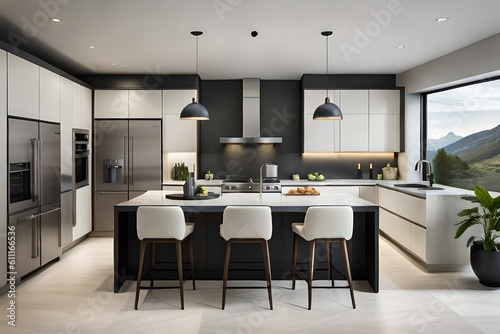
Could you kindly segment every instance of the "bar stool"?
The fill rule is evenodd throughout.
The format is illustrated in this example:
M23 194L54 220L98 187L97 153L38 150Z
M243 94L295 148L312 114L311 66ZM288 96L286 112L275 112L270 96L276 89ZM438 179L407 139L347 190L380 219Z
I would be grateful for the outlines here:
M135 301L135 309L137 310L140 289L163 289L172 287L153 287L153 274L155 262L156 244L163 243L176 243L177 266L180 294L181 309L184 309L184 296L183 285L186 277L192 276L193 291L195 288L194 264L193 253L193 238L194 224L185 222L184 214L182 210L179 206L140 206L137 211L137 236L141 241ZM150 287L142 287L141 284L145 253L148 244L152 244L151 251L151 282ZM183 275L182 250L182 242L189 236L189 246L190 270L184 279Z
M331 271L332 264L331 243L336 242L341 242L347 277L353 308L356 308L352 284L352 280L347 249L347 245L346 240L351 239L353 232L353 212L351 206L317 206L315 207L309 207L306 213L305 219L303 223L292 223L292 230L294 233L293 258L292 275L292 289L295 289L295 280L297 256L299 236L309 242L309 274L306 280L308 283L308 309L311 310L312 298L312 287L314 264L314 255L316 242L325 242L328 249L327 253L328 267L328 279L333 281Z
M226 293L231 249L232 243L260 243L262 248L270 309L273 310L271 286L271 272L268 241L272 235L272 219L270 207L264 206L229 206L225 208L223 215L223 222L220 226L220 234L227 242L223 279L222 309L225 309Z

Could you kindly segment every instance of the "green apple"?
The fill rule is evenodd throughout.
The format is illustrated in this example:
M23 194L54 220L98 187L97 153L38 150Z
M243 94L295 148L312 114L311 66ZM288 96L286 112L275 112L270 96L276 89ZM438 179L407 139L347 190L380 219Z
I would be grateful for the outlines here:
M316 176L312 174L308 174L307 177L309 181L313 181L316 180Z

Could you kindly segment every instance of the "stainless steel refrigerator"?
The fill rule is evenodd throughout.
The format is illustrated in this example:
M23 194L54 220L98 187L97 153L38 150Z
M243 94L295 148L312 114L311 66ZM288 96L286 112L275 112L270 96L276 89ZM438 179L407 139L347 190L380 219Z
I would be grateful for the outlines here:
M8 161L9 173L8 182L9 212L9 228L14 228L16 237L16 266L17 276L22 277L61 255L61 242L60 179L60 125L56 124L12 118L8 119Z
M128 200L138 196L149 190L161 190L162 174L162 139L161 120L95 120L95 138L94 142L96 186L94 212L94 231L105 232L114 230L114 205Z

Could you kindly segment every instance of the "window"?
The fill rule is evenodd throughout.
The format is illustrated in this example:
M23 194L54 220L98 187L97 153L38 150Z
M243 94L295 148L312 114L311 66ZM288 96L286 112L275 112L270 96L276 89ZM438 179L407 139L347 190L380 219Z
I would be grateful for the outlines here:
M500 79L496 79L467 85L427 94L426 98L427 124L426 159L432 163L436 183L472 190L475 185L480 185L491 191L500 191Z

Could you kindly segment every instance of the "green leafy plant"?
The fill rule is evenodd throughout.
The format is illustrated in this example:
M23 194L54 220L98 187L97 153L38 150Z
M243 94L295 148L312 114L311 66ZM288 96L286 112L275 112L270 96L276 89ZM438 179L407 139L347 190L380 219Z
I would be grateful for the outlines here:
M464 220L454 225L459 225L454 238L459 238L468 228L474 225L481 225L483 229L483 236L471 236L467 243L469 247L472 243L476 245L482 245L484 250L489 251L500 251L500 245L495 242L497 238L500 238L500 196L493 198L485 188L480 186L475 186L474 189L475 197L463 197L463 198L480 204L481 210L477 207L462 210L458 214L459 217L464 217Z

